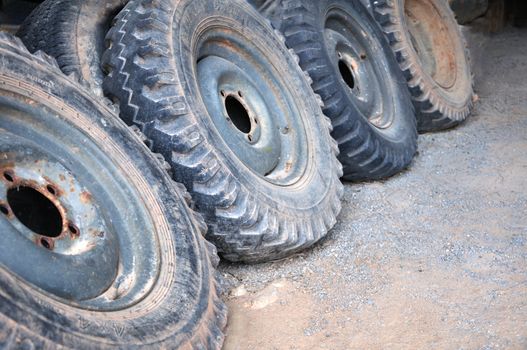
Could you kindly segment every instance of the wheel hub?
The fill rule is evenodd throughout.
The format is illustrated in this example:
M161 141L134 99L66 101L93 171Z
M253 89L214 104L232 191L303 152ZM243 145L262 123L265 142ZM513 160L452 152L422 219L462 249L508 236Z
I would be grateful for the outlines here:
M75 299L87 299L97 296L107 289L117 274L118 259L116 241L106 240L105 235L109 230L92 200L92 194L81 186L74 176L59 163L54 161L31 143L15 140L13 135L2 133L0 137L0 144L11 146L0 161L0 211L6 219L11 228L4 231L4 245L5 253L3 263L22 277L59 296ZM90 279L91 284L81 289L73 286L62 278L79 274L98 273L102 278ZM86 265L72 274L70 269L81 262ZM23 256L26 263L21 266L14 263L19 260L16 256ZM47 277L43 278L38 272L45 268ZM98 259L90 259L91 254L97 254ZM37 270L30 267L38 266ZM72 259L77 261L72 265Z
M215 130L221 139L241 162L261 178L274 184L285 185L293 183L301 177L306 167L306 146L303 141L306 137L303 123L288 92L284 91L284 84L260 51L235 33L215 29L205 33L198 52L197 69L197 80L202 100L206 108Z
M247 141L251 144L256 144L259 140L261 136L261 127L258 122L258 118L245 101L245 94L240 91L229 91L221 90L220 93L222 97L227 116L225 117L230 124L247 137Z
M70 255L77 254L95 247L104 236L107 228L100 218L98 211L92 201L92 195L78 184L73 176L58 164L51 163L43 159L26 159L21 162L12 163L7 167L0 169L2 176L0 183L0 204L1 212L11 221L13 226L24 236L34 243L58 254ZM79 227L83 227L82 235Z
M119 164L115 164L106 152L102 151L100 142L96 141L77 125L58 117L56 113L42 107L33 110L34 103L21 103L3 95L0 99L0 215L0 230L2 237L0 248L0 269L5 268L22 280L64 303L78 307L96 310L117 310L137 301L150 290L158 274L159 254L155 228L141 201L140 196L129 183Z
M360 28L359 24L351 20L351 16L347 15L343 9L335 8L329 12L324 33L328 53L335 66L336 71L340 75L342 84L349 98L365 118L374 126L379 129L386 129L392 125L393 119L390 115L385 113L385 96L381 93L382 78L379 73L380 69L375 64L371 58L374 54L375 41L367 36L365 31Z
M413 48L419 59L426 73L440 86L445 89L450 89L455 85L457 76L456 51L448 28L445 24L443 19L440 13L432 2L420 0L407 0L405 3L405 19L408 26L408 32Z

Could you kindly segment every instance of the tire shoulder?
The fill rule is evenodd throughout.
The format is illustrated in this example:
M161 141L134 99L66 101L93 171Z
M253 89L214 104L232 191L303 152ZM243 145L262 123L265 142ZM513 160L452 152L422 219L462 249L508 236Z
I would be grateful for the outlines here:
M312 80L311 86L318 95L329 96L325 102L325 113L332 120L333 128L333 135L336 139L341 151L339 159L344 165L344 179L354 181L369 180L386 178L400 171L410 163L416 151L417 134L415 130L415 125L412 125L412 135L404 149L395 151L391 146L382 145L376 134L367 123L361 119L353 117L342 93L336 86L340 86L331 73L327 73L328 68L325 62L323 47L319 47L323 41L319 31L314 23L318 20L318 11L316 2L306 2L295 0L280 0L281 7L276 5L265 13L280 30L286 38L286 44L300 56L300 66Z
M219 260L215 249L204 239L200 239L199 248L204 255L206 275L210 274L211 278L207 312L194 335L186 336L188 345L193 348L220 349L223 342L223 330L226 324L227 314L227 309L220 297L221 293L217 279L214 275L214 269ZM89 98L99 109L102 113L118 120L117 110L109 99L102 99L84 86L76 74L64 75L60 69L54 58L41 51L32 54L23 43L21 39L6 33L0 32L0 50L7 50L27 61L32 62L35 70L47 70L59 76ZM0 326L7 325L12 327L12 336L8 338L7 344L0 344L9 348L10 344L16 348L21 344L33 345L37 348L52 349L58 346L51 340L40 336L37 332L19 324L0 313ZM198 239L206 234L207 227L201 215L189 209L188 216L191 222L195 225ZM180 194L181 198L188 200L189 196L184 187L172 180L166 184L172 186L172 190ZM159 155L153 154L148 159L158 165L158 169L166 170L163 158ZM129 136L136 138L138 144L144 142L145 138L136 128L130 128ZM66 97L57 96L57 97L66 99ZM149 153L145 151L145 155Z
M404 39L404 30L398 14L400 10L398 7L401 1L397 0L377 0L373 2L373 11L375 17L383 29L393 49L398 62L408 83L408 85L417 114L418 128L420 132L434 131L448 129L456 126L463 122L472 112L474 104L473 78L471 82L471 94L462 108L455 108L446 104L433 86L429 86L423 78L424 74L421 69L420 64L414 58L411 47ZM462 34L460 31L452 11L448 5L446 5L448 11L450 15L451 25L456 25L456 32L462 40L465 50L464 54L467 56L467 66L470 70L470 55Z
M151 138L170 143L168 148L157 143L157 148L170 155L169 162L177 171L179 178L192 192L211 229L208 236L216 243L223 256L230 260L256 262L279 258L313 244L327 229L300 245L297 236L307 235L301 231L291 231L286 235L287 224L292 218L258 201L251 192L238 182L218 155L203 133L184 98L184 94L175 74L166 72L172 64L169 58L169 26L162 24L171 5L164 0L162 5L145 7L132 2L119 17L107 37L112 44L103 56L103 63L108 66L109 74L105 81L105 90L122 102L121 107L126 116L127 122L136 124ZM133 71L136 76L140 74L144 82L156 89L156 96L168 97L156 101L143 92L142 83L126 79ZM329 203L334 202L341 192L338 188L340 184L336 173L335 184L331 185ZM327 215L331 218L328 222L335 221L340 208L327 204ZM140 42L136 39L142 35L155 39L155 44L151 42L139 48ZM141 108L158 117L146 120L142 118ZM148 72L146 67L165 66L165 75L161 77L155 67ZM135 46L140 58L135 59L129 49ZM335 156L334 167L340 169ZM333 147L333 152L337 152L337 147ZM316 226L313 220L312 229ZM125 46L130 52L125 52Z

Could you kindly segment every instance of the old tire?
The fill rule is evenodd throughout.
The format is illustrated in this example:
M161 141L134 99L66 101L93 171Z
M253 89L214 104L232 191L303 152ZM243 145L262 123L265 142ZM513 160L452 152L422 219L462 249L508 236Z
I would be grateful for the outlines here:
M418 130L422 132L442 130L456 126L470 115L473 107L474 91L468 49L452 11L446 0L377 0L373 2L375 16L387 35L408 84L417 114Z
M334 224L341 205L342 186L339 180L341 169L336 157L338 150L329 133L330 123L322 114L318 103L295 59L266 21L244 0L213 0L209 1L173 0L147 1L132 0L119 15L107 38L110 46L103 56L103 68L109 73L104 82L104 91L112 99L120 102L121 116L127 123L138 125L153 143L154 150L164 155L174 169L174 176L190 190L197 209L205 216L209 229L207 237L216 244L223 257L232 261L259 262L282 258L308 247L323 237Z
M382 179L398 173L411 163L417 148L417 134L414 112L404 80L383 33L367 9L360 1L338 0L307 1L291 0L280 0L264 8L264 13L285 36L287 45L299 56L302 69L308 73L312 80L312 87L325 103L324 112L333 122L333 134L339 145L340 153L339 159L344 167L344 179L355 181Z
M104 49L104 39L114 17L124 6L128 0L46 0L35 9L22 24L17 34L22 40L30 52L43 51L55 58L63 72L67 74L76 73L90 84L96 93L101 94L103 75L100 65L100 58Z
M219 299L212 266L202 234L206 226L186 205L183 196L163 168L162 164L115 114L110 105L93 96L75 82L62 74L52 59L40 52L33 57L18 39L0 33L0 155L0 230L2 237L0 248L0 348L47 349L61 348L84 349L129 348L221 348L226 309Z

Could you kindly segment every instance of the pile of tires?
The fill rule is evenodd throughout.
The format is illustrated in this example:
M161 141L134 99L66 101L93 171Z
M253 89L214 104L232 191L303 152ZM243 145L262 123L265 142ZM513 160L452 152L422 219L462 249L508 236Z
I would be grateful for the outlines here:
M336 223L343 191L342 181L369 181L387 178L407 169L416 153L418 132L442 130L459 124L470 114L474 99L468 52L446 0L392 0L388 1L306 0L45 0L23 23L16 36L0 34L0 140L0 224L6 237L0 255L0 344L4 347L128 348L147 347L220 349L227 315L213 271L220 258L252 264L285 258L320 241Z

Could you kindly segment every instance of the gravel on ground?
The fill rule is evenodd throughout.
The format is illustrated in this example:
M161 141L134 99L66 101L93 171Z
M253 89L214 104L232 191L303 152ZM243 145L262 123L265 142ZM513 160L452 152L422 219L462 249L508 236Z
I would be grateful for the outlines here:
M230 313L225 349L430 349L527 349L527 30L509 28L504 32L492 36L467 30L473 59L479 101L474 115L462 126L446 132L422 135L419 144L419 153L411 167L405 172L384 182L346 184L343 208L337 225L325 240L313 249L279 262L251 266L221 262L220 272Z

